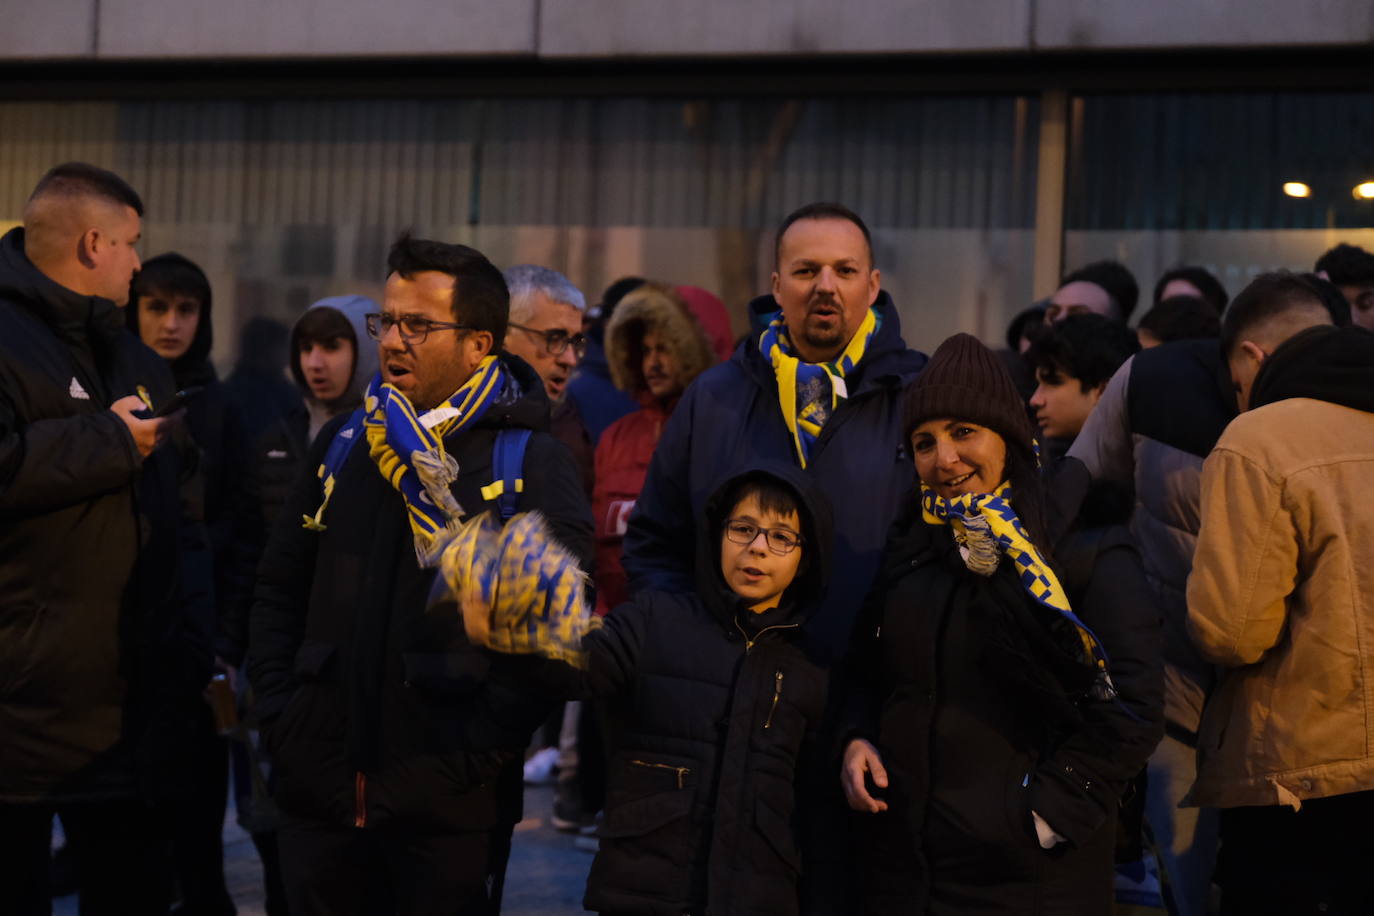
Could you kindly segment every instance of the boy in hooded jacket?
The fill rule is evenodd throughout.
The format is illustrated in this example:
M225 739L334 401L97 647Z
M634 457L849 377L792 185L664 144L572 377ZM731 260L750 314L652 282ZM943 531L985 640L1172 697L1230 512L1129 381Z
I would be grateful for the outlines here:
M613 914L752 913L791 914L799 912L798 881L802 869L797 822L805 813L798 799L798 767L817 738L824 709L826 674L805 652L801 635L814 601L824 590L832 538L829 505L802 471L780 464L757 466L726 479L708 502L700 531L695 590L689 593L642 592L616 608L582 640L580 666L555 661L506 658L507 675L539 679L564 696L608 699L616 732L600 846L590 874L584 904L588 910ZM488 646L502 644L488 606L465 597L462 609L470 641Z

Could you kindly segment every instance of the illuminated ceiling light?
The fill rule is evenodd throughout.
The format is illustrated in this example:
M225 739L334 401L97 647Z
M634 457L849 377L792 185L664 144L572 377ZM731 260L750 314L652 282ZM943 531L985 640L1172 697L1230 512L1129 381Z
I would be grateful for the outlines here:
M1294 182L1286 182L1283 186L1283 192L1290 197L1299 198L1306 198L1310 197L1312 192L1310 187L1306 183L1293 181Z
M1352 193L1356 200L1374 200L1374 181L1367 181L1355 186Z

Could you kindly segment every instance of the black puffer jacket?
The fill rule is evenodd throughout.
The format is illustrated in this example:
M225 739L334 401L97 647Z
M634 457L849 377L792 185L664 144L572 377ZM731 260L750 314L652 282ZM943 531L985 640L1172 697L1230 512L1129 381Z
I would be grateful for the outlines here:
M867 911L877 913L949 913L1104 914L1111 909L1115 821L1120 798L1162 736L1161 621L1134 548L1123 526L1077 526L1056 540L1055 564L1076 614L1096 633L1108 654L1120 701L1071 700L1078 691L1061 686L1065 665L1064 631L1027 596L1009 560L989 579L967 570L947 527L924 523L919 517L895 532L858 654L859 667L876 673L874 715L861 729L877 744L890 778L887 813L862 816ZM1053 483L1052 516L1074 521L1088 494L1088 477L1082 465L1067 458ZM1050 851L1039 847L1032 810L1068 841Z
M123 328L123 316L111 301L72 293L41 274L24 256L22 228L0 239L0 465L0 802L174 795L186 788L182 755L192 713L204 703L199 695L210 674L212 611L208 582L183 576L184 560L207 551L203 531L183 517L179 490L193 456L183 435L141 460L125 424L107 406L143 386L156 405L173 395L173 382L164 362Z
M239 406L219 379L209 356L213 347L213 305L209 297L201 304L195 337L185 353L169 363L177 390L201 389L185 408L185 423L199 452L197 483L186 490L194 506L193 513L203 520L210 539L213 582L218 622L215 653L237 665L241 639L235 639L228 627L233 607L242 606L252 588L252 573L235 565L240 540L246 536L244 513L247 508L246 476L248 456L247 428ZM140 333L139 305L135 299L124 310L127 328L135 335ZM159 258L178 260L198 271L196 265L172 253Z
M320 480L302 474L271 535L260 569L251 616L250 674L278 776L277 802L291 815L342 825L373 826L387 821L412 829L479 830L519 818L519 779L500 799L493 785L501 770L519 769L520 756L534 728L548 715L550 702L526 689L499 685L488 678L489 660L468 643L457 615L426 615L425 607L434 573L417 567L404 501L377 470L364 444L353 449L340 470L322 533L304 529L297 520L316 511L323 497ZM547 432L548 406L537 374L519 359L504 356L514 380L510 399L493 406L476 426L445 442L461 470L453 494L471 515L493 507L479 491L492 482L492 448L497 431L504 427L535 428L525 453L519 510L541 510L558 538L589 566L592 548L590 510L569 455ZM306 467L318 467L345 415L326 424L307 455Z

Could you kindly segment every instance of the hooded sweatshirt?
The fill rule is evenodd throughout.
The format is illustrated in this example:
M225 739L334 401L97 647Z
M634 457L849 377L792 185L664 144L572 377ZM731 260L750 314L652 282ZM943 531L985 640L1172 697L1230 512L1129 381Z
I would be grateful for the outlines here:
M1251 397L1251 410L1289 398L1309 398L1374 413L1374 333L1355 327L1340 328L1322 325L1301 332L1281 345L1263 364L1254 382Z
M198 389L198 393L187 402L185 421L199 452L198 472L194 485L183 490L192 497L188 502L189 510L204 522L210 536L212 572L217 615L221 623L233 612L228 609L252 589L251 577L238 569L233 556L244 530L239 517L247 505L245 473L250 457L241 409L219 380L210 357L213 346L213 304L207 279L205 296L200 306L195 334L189 347L181 356L167 361L178 390ZM136 336L140 335L140 307L137 296L133 296L124 311L127 328ZM148 261L170 262L205 276L195 263L177 253L166 253ZM215 641L218 654L234 653L233 640L222 632Z
M355 357L353 372L345 392L340 398L327 402L318 401L312 396L301 369L299 348L293 347L290 357L291 372L306 401L309 413L308 440L312 441L323 425L332 417L360 406L368 386L379 370L379 347L367 334L365 318L366 314L381 312L380 306L373 299L358 295L348 295L321 299L310 306L307 312L320 308L332 308L344 316L353 328ZM296 344L296 331L293 327L292 344Z
M321 299L307 309L334 308L348 320L355 338L354 368L344 395L326 404L313 398L301 372L297 333L299 318L291 333L290 371L303 398L303 404L269 426L256 441L247 464L244 526L245 540L233 561L233 581L250 583L248 588L235 589L231 606L225 608L223 657L237 664L245 655L248 637L248 614L252 599L251 588L271 526L276 522L294 481L304 468L306 451L322 426L333 417L360 407L366 387L379 369L378 348L366 333L365 314L380 311L376 302L364 296L340 296Z

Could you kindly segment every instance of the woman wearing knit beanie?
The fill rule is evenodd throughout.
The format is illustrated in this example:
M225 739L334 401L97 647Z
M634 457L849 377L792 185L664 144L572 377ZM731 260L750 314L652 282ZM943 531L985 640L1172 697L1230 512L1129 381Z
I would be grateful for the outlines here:
M1059 470L1050 489L1040 475L1033 432L1012 380L995 355L969 334L947 339L907 394L905 427L920 483L907 521L889 539L882 582L856 637L855 672L859 695L841 777L851 808L870 814L861 820L866 913L1110 914L1117 812L1123 793L1163 734L1159 622L1134 548L1123 528L1086 529L1074 523L1088 486L1086 471L1076 461Z

